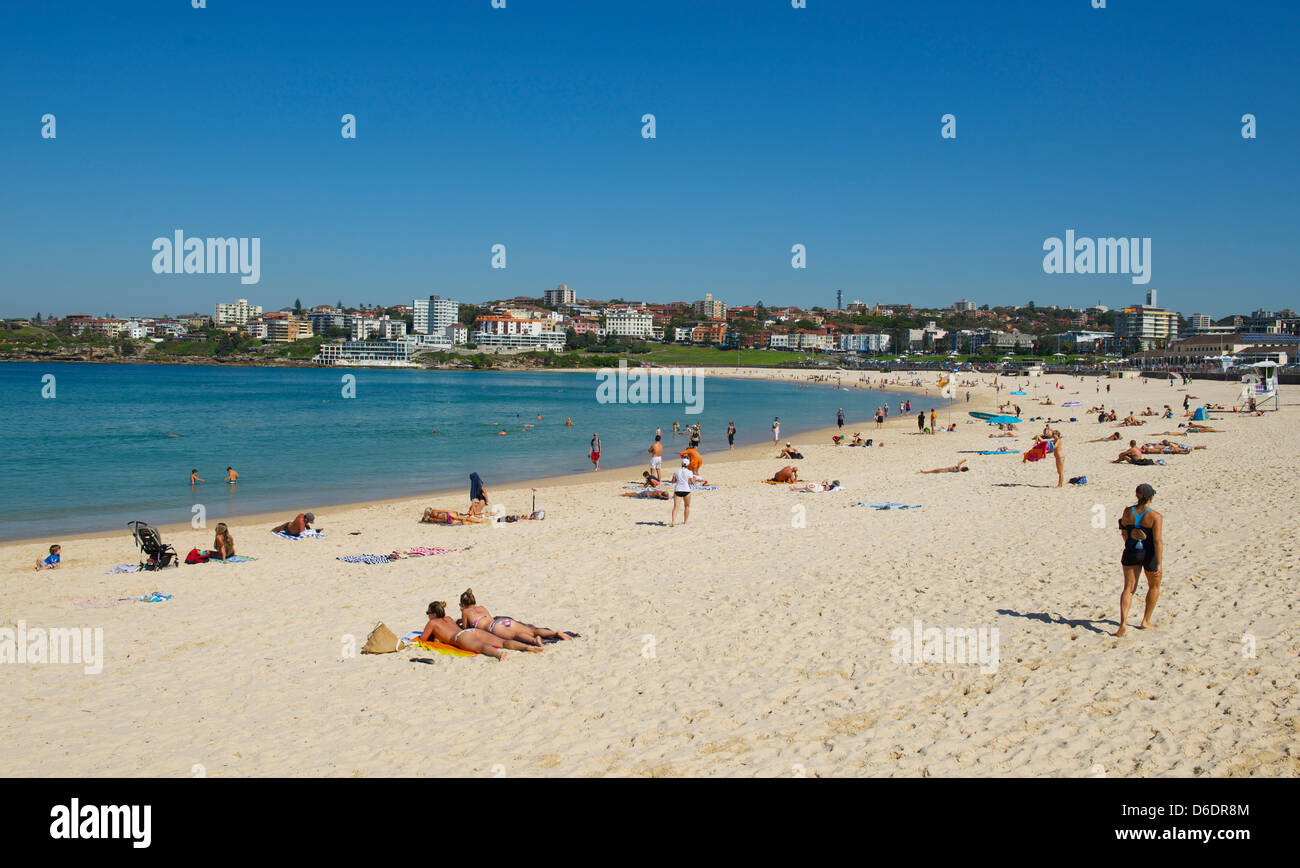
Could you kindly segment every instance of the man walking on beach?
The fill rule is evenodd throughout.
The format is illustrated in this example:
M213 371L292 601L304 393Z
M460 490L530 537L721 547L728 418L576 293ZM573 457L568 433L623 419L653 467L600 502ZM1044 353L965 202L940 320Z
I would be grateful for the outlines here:
M919 411L917 416L918 424L918 433L924 433L925 427L925 416L924 411Z
M734 449L734 439L736 431L734 420L729 420L727 431L727 435L729 446L729 450Z
M779 440L780 426L779 417L774 417L774 420L772 424L772 433L773 443L776 444Z
M598 434L594 433L590 445L590 460L592 461L594 470L599 470L599 462L601 451L601 443Z
M654 441L648 451L650 455L650 471L652 476L658 480L661 476L660 472L662 461L662 455L663 449L660 434L656 434Z
M845 419L844 414L843 408L840 408L837 413L837 427L841 429L843 428Z

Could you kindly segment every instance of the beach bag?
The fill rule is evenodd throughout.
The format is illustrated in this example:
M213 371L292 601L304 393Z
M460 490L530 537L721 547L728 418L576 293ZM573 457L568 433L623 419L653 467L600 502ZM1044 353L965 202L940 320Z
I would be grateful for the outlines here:
M210 558L205 554L200 553L197 548L192 548L185 558L186 564L197 564L206 563Z
M398 638L383 622L379 622L370 633L361 651L362 654L371 654L392 653L398 650Z

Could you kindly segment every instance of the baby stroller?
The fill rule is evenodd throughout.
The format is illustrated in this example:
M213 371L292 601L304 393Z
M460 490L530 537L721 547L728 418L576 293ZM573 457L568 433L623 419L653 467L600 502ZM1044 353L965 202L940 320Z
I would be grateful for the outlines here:
M159 532L144 521L132 521L127 524L132 529L133 537L141 554L140 568L150 571L157 570L170 566L179 566L179 559L173 547L162 542Z

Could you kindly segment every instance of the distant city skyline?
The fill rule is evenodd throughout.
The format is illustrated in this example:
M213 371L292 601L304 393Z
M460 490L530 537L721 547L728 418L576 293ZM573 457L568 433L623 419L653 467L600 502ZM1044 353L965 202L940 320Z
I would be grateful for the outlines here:
M519 3L414 4L381 11L363 4L292 1L262 6L247 3L87 6L71 16L43 6L14 6L0 35L0 177L9 207L0 210L0 312L9 317L81 312L127 316L210 310L212 303L246 296L272 311L295 300L395 305L436 294L467 303L543 293L563 282L580 298L692 301L833 307L835 298L944 308L963 297L981 304L1124 308L1157 288L1167 309L1213 316L1298 306L1300 119L1294 109L1300 9L1277 1L1228 11L1209 0L1095 9L1085 0L1025 12L1021 5L926 2L883 6L823 0L798 10L783 2ZM153 241L176 234L260 240L260 267L251 286L237 274L155 274ZM1044 271L1045 243L1071 236L1144 239L1144 275L1079 273L1068 256L1057 274Z

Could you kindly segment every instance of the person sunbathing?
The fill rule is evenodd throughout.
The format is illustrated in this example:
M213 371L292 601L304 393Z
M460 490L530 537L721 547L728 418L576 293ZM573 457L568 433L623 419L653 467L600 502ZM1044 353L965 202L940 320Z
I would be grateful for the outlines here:
M472 628L461 629L454 620L445 614L445 601L435 601L430 603L426 613L429 619L420 637L420 641L427 642L434 640L466 650L484 654L503 661L507 653L504 649L539 652L543 649L509 639L500 638L486 631Z
M1122 439L1119 431L1115 431L1109 436L1094 439L1086 442L1099 442L1116 441Z
M1144 417L1149 417L1159 415L1148 406L1141 415Z
M968 472L969 468L964 466L967 460L963 459L954 466L920 471L918 473L927 474L945 473L956 472Z
M459 622L460 627L473 629L483 625L482 629L499 638L513 640L541 648L543 639L549 638L568 641L573 638L566 633L523 623L509 618L499 617L493 618L487 610L476 602L472 589L467 589L460 597L461 616Z
M1141 450L1145 453L1172 454L1189 454L1195 450L1203 450L1209 448L1203 445L1199 445L1192 447L1188 447L1166 439L1155 443L1144 444Z
M1142 452L1138 447L1135 440L1129 440L1129 448L1119 453L1117 458L1111 463L1130 463L1134 461L1139 460L1143 457Z
M1004 433L989 434L988 437L991 438L1014 438L1018 435L1010 432L1002 432Z
M803 457L801 453L789 442L788 441L780 451L777 457L779 458L796 459L802 459Z
M649 471L643 471L642 475L643 479L642 486L645 488L656 488L661 484L661 480L657 474L657 473Z
M841 490L840 480L832 480L834 481L810 482L793 490L797 491L816 492L829 492Z
M298 514L294 519L278 526L272 529L272 533L284 533L293 537L300 537L306 530L313 529L310 524L316 520L313 513L308 512ZM323 529L315 528L319 532Z
M1218 429L1208 426L1191 423L1187 425L1187 433L1225 433L1222 429Z
M1137 426L1145 424L1131 412L1120 424L1122 426Z
M852 442L848 445L856 447L863 447L868 445L867 441L862 438L859 433L855 432Z
M775 473L769 481L779 483L789 483L798 482L798 471L797 467L788 465Z
M472 523L483 523L482 501L475 501L468 513L462 513L451 510L444 510L430 507L425 510L420 521L424 523L455 525L460 525Z
M642 498L650 498L668 500L672 495L666 489L662 490L650 487L644 487L631 492L622 492L619 496Z

